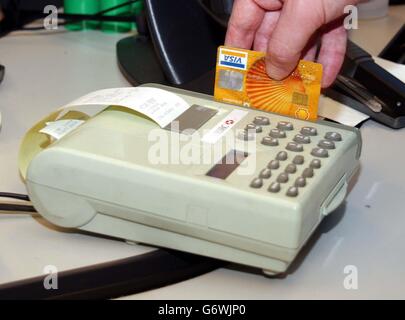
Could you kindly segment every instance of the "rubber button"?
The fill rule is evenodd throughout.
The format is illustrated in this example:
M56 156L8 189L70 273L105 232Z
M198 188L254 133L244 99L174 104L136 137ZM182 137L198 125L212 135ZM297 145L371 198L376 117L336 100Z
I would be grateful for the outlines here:
M259 176L261 177L259 178L268 179L271 177L271 170L267 168L265 169L264 169L261 171Z
M304 162L304 157L300 155L298 155L294 157L293 162L294 164L298 165L302 165Z
M314 175L314 170L311 168L308 168L304 169L302 176L305 178L312 178Z
M294 128L292 123L285 121L280 121L279 123L278 121L277 127L278 129L288 131L292 131Z
M283 151L281 151L277 154L276 159L277 160L283 161L287 160L288 156L287 152Z
M256 178L251 182L250 187L257 189L261 188L263 185L263 180L259 178Z
M280 183L276 182L274 182L269 186L268 191L273 193L277 193L281 190L281 186Z
M290 187L287 191L287 196L292 197L297 197L298 195L298 188L296 187Z
M297 171L297 168L295 164L291 164L287 165L287 166L285 170L286 173L293 174Z
M287 173L282 173L278 176L277 181L277 182L281 183L285 183L288 182L289 178Z
M342 141L342 137L341 134L334 132L327 132L325 135L325 139L338 142L341 141Z
M269 118L262 116L257 116L256 118L255 116L253 123L260 126L265 126L270 125L270 121Z
M311 151L311 155L316 156L314 157L327 158L329 156L328 151L326 149L320 148L315 148Z
M279 169L280 165L280 164L279 160L273 160L268 164L267 168L274 170L275 170Z
M278 146L279 144L279 143L278 139L270 137L264 137L261 142L261 144L268 146Z
M312 127L303 127L300 132L302 134L308 136L316 136L317 134L317 129Z

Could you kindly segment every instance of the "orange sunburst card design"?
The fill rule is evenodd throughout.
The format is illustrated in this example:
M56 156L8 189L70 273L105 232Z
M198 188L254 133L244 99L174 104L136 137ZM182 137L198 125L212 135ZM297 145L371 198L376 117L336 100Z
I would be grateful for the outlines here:
M301 60L295 71L287 78L281 81L277 81L272 79L267 75L265 67L265 53L222 46L218 50L216 70L215 89L214 95L216 100L223 102L244 106L281 114L305 120L317 120L318 106L321 88L322 70L322 65L317 63Z

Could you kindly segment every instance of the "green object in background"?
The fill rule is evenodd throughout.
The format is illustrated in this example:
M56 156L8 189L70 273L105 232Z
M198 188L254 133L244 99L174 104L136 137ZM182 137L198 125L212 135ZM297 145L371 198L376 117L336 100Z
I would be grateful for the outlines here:
M68 14L97 14L100 10L100 0L64 0L64 12ZM79 22L74 22L66 24L66 27L68 30L77 31L85 29L97 29L101 23L97 21L77 21Z
M105 21L101 23L101 28L103 32L127 32L133 29L133 23L129 22L105 22ZM127 5L112 11L105 14L107 16L122 16L131 15L133 11L133 2ZM124 3L128 2L128 0L100 0L100 10L102 11Z
M132 10L133 15L136 16L140 14L144 8L144 1L142 0L136 1L138 2L133 3ZM135 21L132 25L132 29L136 29L136 24Z

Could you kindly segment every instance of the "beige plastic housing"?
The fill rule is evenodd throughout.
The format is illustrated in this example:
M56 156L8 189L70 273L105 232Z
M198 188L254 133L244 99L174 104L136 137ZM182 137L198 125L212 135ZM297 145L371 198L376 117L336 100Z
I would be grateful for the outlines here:
M220 111L194 134L200 134L213 127L231 111L237 109L249 112L233 129L238 130L245 128L257 116L264 116L270 119L271 124L263 128L254 141L239 142L238 150L255 143L255 157L250 154L243 163L256 165L256 170L251 175L240 175L236 170L226 179L215 178L205 175L215 164L151 164L149 157L150 148L157 143L147 138L151 130L161 130L156 123L133 112L127 112L118 108L110 108L96 116L37 155L31 162L28 169L26 184L31 201L41 215L56 225L79 229L160 247L165 247L220 259L263 269L268 275L284 272L326 214L332 211L344 200L348 182L358 166L361 144L359 130L326 122L308 122L251 109L241 108L213 101L213 97L157 85L147 85L172 91L191 103L215 109ZM286 191L314 158L310 153L327 132L338 132L343 137L334 150L329 150L329 157L321 160L322 165L300 190L297 197L287 197ZM288 151L288 157L259 190L252 188L250 183L280 151L285 151L286 145L305 126L315 127L319 135L311 137L312 143L304 146L304 151L299 153ZM268 192L268 187L292 160L296 154L303 155L305 160L278 193ZM290 121L294 126L294 130L287 133L287 138L281 139L279 146L273 147L261 144L261 139L277 126L278 121ZM202 152L211 145L199 142ZM231 129L218 144L228 135L235 133ZM184 134L170 133L175 136Z

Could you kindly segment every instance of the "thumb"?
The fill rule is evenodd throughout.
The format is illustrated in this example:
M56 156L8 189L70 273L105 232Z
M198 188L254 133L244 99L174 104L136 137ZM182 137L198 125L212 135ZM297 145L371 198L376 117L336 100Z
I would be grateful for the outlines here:
M322 5L322 1L316 0L295 0L293 1L285 1L279 20L268 44L266 60L266 69L270 77L276 80L281 80L288 76L296 67L302 55L304 49L316 31L322 26L325 21Z

